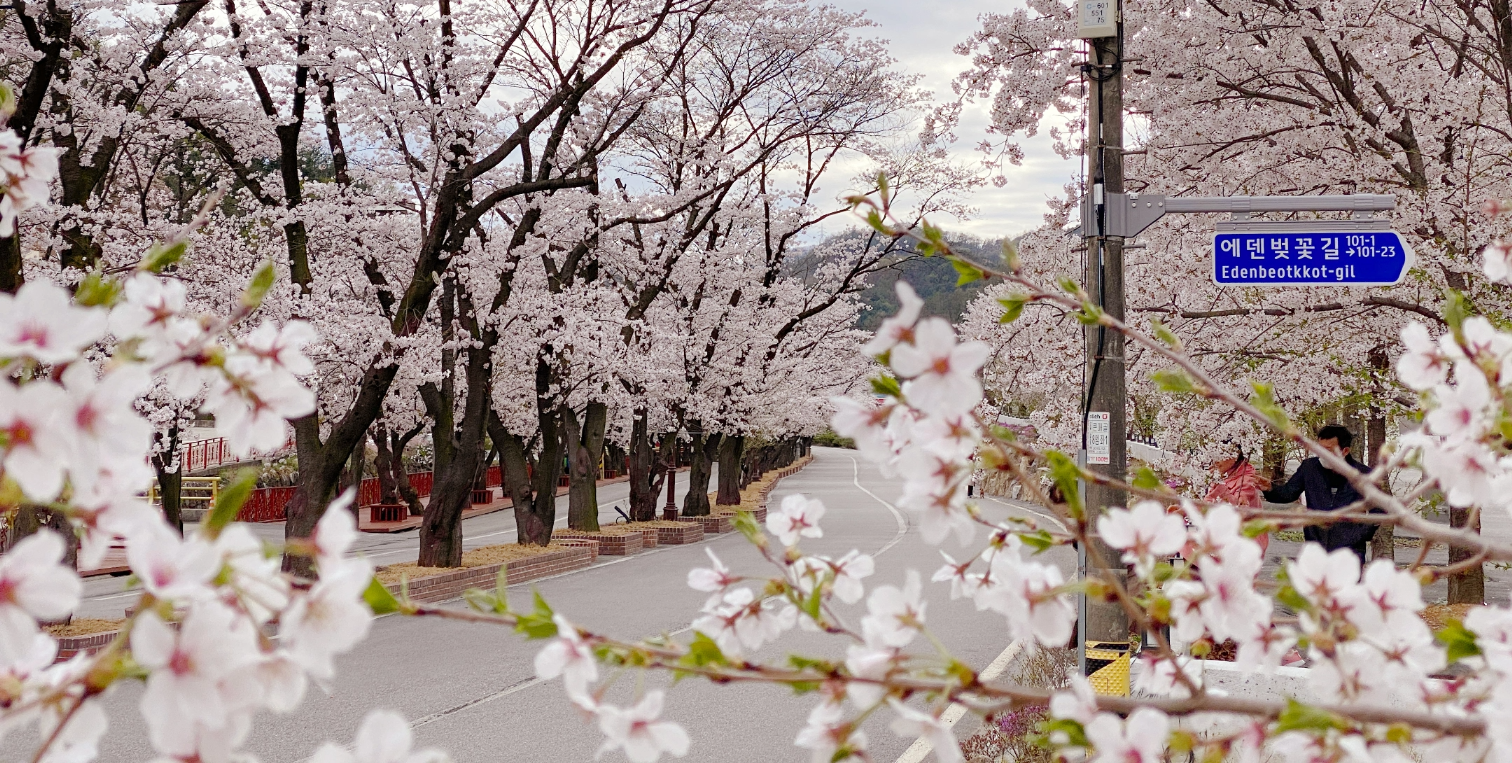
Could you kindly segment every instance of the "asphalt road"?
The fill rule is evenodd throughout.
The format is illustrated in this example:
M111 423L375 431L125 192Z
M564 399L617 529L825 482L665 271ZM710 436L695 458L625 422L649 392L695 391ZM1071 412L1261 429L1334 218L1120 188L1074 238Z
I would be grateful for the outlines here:
M494 761L591 761L603 738L594 723L570 706L558 681L541 683L534 680L533 658L540 645L497 627L387 616L376 621L369 639L338 662L338 677L326 692L314 687L295 715L260 715L246 750L265 763L303 762L325 739L348 743L371 707L392 708L411 720L420 744L447 749L459 763ZM854 547L877 556L877 571L866 584L901 584L910 567L924 576L930 600L926 622L952 653L972 664L985 667L1009 645L1006 625L996 613L978 613L968 601L949 602L946 585L926 582L941 563L939 549L927 545L891 504L901 485L884 477L850 451L815 447L816 461L778 485L773 501L796 490L825 501L824 538L804 540L805 551L839 556ZM763 573L764 561L735 533L689 546L663 547L626 558L607 557L588 569L510 588L521 604L532 587L577 624L623 638L685 633L705 596L686 587L686 570L707 564L704 548L712 548L738 572ZM809 755L791 744L817 697L795 697L786 689L763 686L716 686L689 679L670 690L665 716L683 723L694 741L688 761L807 761ZM152 759L138 711L139 685L122 685L106 698L112 725L99 760L128 762ZM845 644L795 628L759 656L779 658L790 652L840 658ZM466 527L469 546L512 540L512 517L503 512L471 520ZM891 734L881 713L865 726L876 761L893 761L914 741ZM667 684L666 677L629 672L613 676L609 700L628 705L639 689ZM379 561L400 559L413 548L414 538L364 538L366 550ZM1024 510L990 498L982 507L991 516ZM616 498L624 486L607 486L600 493L605 511ZM864 614L864 604L840 610L852 625ZM1066 567L1073 562L1069 549L1055 549L1055 561ZM13 758L5 752L21 739L12 737L0 746L0 760ZM923 653L931 649L921 638L911 647ZM962 551L951 542L945 547L956 557ZM619 752L603 759L624 760Z

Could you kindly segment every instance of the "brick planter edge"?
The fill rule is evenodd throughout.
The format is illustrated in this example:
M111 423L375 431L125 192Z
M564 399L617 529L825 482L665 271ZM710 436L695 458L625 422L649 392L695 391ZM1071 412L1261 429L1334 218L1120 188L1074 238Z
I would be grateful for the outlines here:
M565 548L561 550L527 558L449 572L408 581L409 595L412 601L432 603L450 600L458 597L469 588L489 589L494 586L500 567L507 567L507 585L516 584L588 567L593 557L593 550L585 545ZM397 595L400 587L397 583L385 586Z

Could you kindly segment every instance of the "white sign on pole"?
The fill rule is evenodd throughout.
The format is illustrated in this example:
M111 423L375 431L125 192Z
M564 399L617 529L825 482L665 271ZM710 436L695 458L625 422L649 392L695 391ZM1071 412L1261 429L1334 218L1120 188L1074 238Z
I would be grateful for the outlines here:
M1078 0L1078 39L1088 39L1117 36L1118 9L1116 0Z
M1106 465L1111 463L1111 435L1110 414L1106 412L1089 412L1087 422L1087 444L1088 464Z

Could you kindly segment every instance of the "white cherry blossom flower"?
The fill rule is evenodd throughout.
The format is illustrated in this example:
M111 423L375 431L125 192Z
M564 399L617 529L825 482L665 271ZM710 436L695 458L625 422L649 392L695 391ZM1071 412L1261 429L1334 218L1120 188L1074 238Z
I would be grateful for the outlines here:
M226 527L214 542L215 551L231 574L227 583L236 593L245 611L259 624L267 623L274 614L286 608L290 598L290 583L281 573L281 559L277 556L266 553L263 544L246 525L237 523Z
M1461 362L1456 365L1456 384L1452 386L1441 384L1433 389L1438 405L1427 412L1424 420L1429 432L1445 438L1448 443L1479 439L1487 424L1487 409L1491 402L1490 392L1484 375L1470 362Z
M60 420L66 407L66 396L61 387L47 380L37 380L19 387L7 380L0 380L0 432L5 435L4 467L6 476L12 479L30 499L45 503L55 499L63 487L65 466L71 462L69 444Z
M712 548L705 547L705 551L712 563L712 568L695 568L689 571L687 580L688 586L694 590L714 594L709 600L710 604L717 604L721 595L730 587L741 580L740 576L733 575L729 569L715 554Z
M767 519L767 527L786 546L791 547L797 544L799 537L819 538L823 536L823 532L818 523L825 513L825 508L822 502L816 499L810 499L800 494L793 494L784 498L778 510L770 513Z
M590 685L598 679L598 668L591 646L584 641L576 627L559 614L553 616L559 635L537 653L534 664L537 678L548 681L562 675L565 689L569 697L581 705L590 706L593 702L589 690Z
M891 648L880 648L859 644L851 644L847 646L846 668L851 676L869 680L846 682L846 697L859 708L864 710L873 707L886 696L887 690L880 682L885 680L895 667L900 657L899 650Z
M906 398L913 407L932 415L951 416L968 413L982 400L982 389L976 375L991 353L987 344L975 341L958 344L951 325L940 317L922 319L915 328L915 344L900 344L894 348L890 357L892 367L906 382L903 389Z
M313 393L301 384L295 376L280 368L267 369L255 356L245 354L230 355L225 362L226 376L217 377L206 394L205 408L216 416L216 432L225 437L227 446L238 456L253 452L270 452L282 447L287 440L287 420L304 416L314 411L315 401Z
M67 716L61 707L49 708L41 714L38 729L42 738L52 740L46 752L37 763L87 763L97 758L99 743L107 730L108 718L99 701L94 699L85 699L80 706ZM58 729L59 723L64 723L62 728Z
M989 573L974 597L978 608L996 611L1004 615L1011 633L1018 639L1034 639L1043 646L1058 647L1068 642L1075 619L1075 611L1068 599L1052 592L1065 582L1059 569L1051 565L1024 560L1021 555L1021 542L1011 535L1008 543L993 556Z
M936 761L940 763L962 763L964 757L949 725L936 716L910 707L895 699L889 699L888 703L897 716L888 726L895 734L907 738L921 738L930 744Z
M895 285L900 307L897 313L883 321L876 334L864 347L862 351L869 356L876 357L888 352L901 343L910 345L915 341L914 330L924 303L908 283L900 279Z
M1330 553L1317 544L1307 543L1303 548L1297 559L1287 561L1286 566L1289 581L1295 590L1315 606L1324 607L1336 606L1341 596L1354 587L1360 576L1360 560L1348 549L1338 549Z
M142 460L140 455L151 446L152 427L133 407L134 401L149 388L151 382L145 371L138 366L128 365L97 379L94 368L86 363L74 363L61 376L66 394L55 425L67 441L72 455L70 472L75 488L87 490L99 479L101 468L118 469Z
M310 540L314 547L316 564L322 574L335 573L348 562L347 554L359 536L356 523L351 508L356 499L356 488L347 488L330 503L318 522Z
M1495 283L1508 283L1512 276L1512 246L1499 239L1487 245L1483 251L1483 271L1487 279Z
M690 746L690 738L681 726L673 722L659 720L665 699L662 691L654 690L649 692L633 707L625 709L603 704L598 710L600 729L606 738L596 757L621 748L631 763L655 763L664 753L677 757L685 756Z
M59 620L69 615L79 604L83 585L76 572L61 563L66 550L63 539L52 530L43 529L17 542L8 553L0 556L0 654L18 656L31 653L36 649L37 620Z
M228 700L221 682L242 667L257 661L258 653L251 623L216 601L201 601L190 609L177 632L150 611L139 616L131 631L130 642L133 656L151 672L140 705L155 747L166 753L182 746L174 740L182 737L188 725L197 723L212 729L222 727L235 709Z
M901 588L885 585L874 588L867 600L868 614L862 620L863 634L868 645L875 647L902 647L911 642L923 626L927 604L922 597L922 588L918 571L908 569L905 585Z
M319 340L319 336L308 323L298 320L287 321L281 325L265 319L257 329L240 338L239 343L242 349L266 363L271 367L280 367L295 375L306 375L314 372L314 365L303 353L303 348Z
M1402 328L1401 337L1406 350L1397 362L1398 377L1409 387L1421 391L1430 389L1446 380L1452 360L1442 352L1439 346L1430 336L1427 328L1419 322L1411 321Z
M156 597L172 600L191 600L209 595L208 583L219 569L220 557L213 546L198 537L182 538L162 523L157 523L142 528L130 536L127 543L127 560L133 573L141 580L144 587Z
M796 625L798 612L792 606L781 606L774 600L758 600L748 587L729 590L717 601L712 599L704 607L702 616L693 621L692 628L714 640L723 652L732 655L741 655L746 650L756 650Z
M331 574L324 574L310 590L294 596L281 621L281 633L291 658L306 669L317 681L329 680L334 674L333 657L348 651L366 636L371 626L372 613L363 600L363 594L372 580L372 566L364 560L351 560Z
M74 306L67 290L47 279L28 280L14 295L0 294L0 357L28 357L45 364L63 364L78 358L81 352L104 337L108 316L103 309Z
M1050 715L1054 718L1075 721L1085 726L1093 721L1098 712L1095 694L1086 678L1073 673L1068 679L1070 691L1059 691L1052 695L1049 707Z
M374 710L367 715L358 730L352 750L328 742L318 749L308 763L449 763L450 757L438 750L428 749L417 751L413 750L414 741L411 726L401 714L387 710Z
M894 403L882 403L864 402L844 397L835 397L830 400L836 409L830 424L839 435L853 439L861 456L874 463L883 464L891 460L895 455L894 441L888 426L892 418L902 409Z
M1165 714L1153 709L1141 707L1130 713L1126 721L1110 713L1101 713L1085 726L1087 738L1096 750L1091 763L1161 763L1164 759L1164 752L1170 728L1169 718Z
M1158 560L1179 552L1188 539L1181 515L1167 513L1164 507L1153 501L1145 501L1137 504L1130 510L1114 508L1107 510L1097 523L1098 534L1111 546L1123 550L1122 561L1135 565L1136 573L1143 577L1148 576Z
M826 699L809 713L805 727L800 730L795 740L795 746L810 750L812 763L831 763L837 759L836 755L842 748L851 751L866 750L867 736L845 718L843 705ZM853 755L847 755L839 760L849 759Z
M973 598L983 585L984 576L978 573L970 573L972 559L962 564L942 550L939 552L946 562L931 578L932 582L950 582L951 586L950 596L952 600L964 598Z

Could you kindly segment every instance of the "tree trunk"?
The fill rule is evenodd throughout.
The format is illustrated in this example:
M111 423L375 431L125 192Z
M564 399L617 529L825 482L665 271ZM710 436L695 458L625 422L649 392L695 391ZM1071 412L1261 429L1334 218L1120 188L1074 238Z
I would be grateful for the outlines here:
M399 503L398 483L394 471L394 455L391 434L381 422L374 427L373 438L375 446L375 469L380 491L379 504L394 505Z
M717 505L726 506L739 505L741 499L740 490L741 460L745 437L742 435L724 437L719 452L718 487Z
M682 516L708 516L711 512L708 494L708 490L712 467L718 455L722 438L718 433L694 435L691 447L691 460L687 490L683 503Z
M1370 407L1366 435L1369 459L1367 463L1374 469L1382 463L1382 450L1386 442L1387 430L1387 422L1384 409L1379 401L1384 392L1382 383L1390 368L1389 355L1384 347L1377 347L1372 350L1369 356L1375 379L1375 401ZM1372 559L1386 559L1395 562L1394 526L1387 524L1380 525L1372 541Z
M367 438L365 432L363 437L352 451L349 457L342 491L349 489L353 492L354 496L349 508L355 520L359 519L361 504L361 485L364 479L366 448Z
M1476 565L1471 568L1452 575L1447 580L1448 590L1447 599L1449 604L1484 604L1485 582L1484 565ZM1450 508L1450 526L1457 529L1468 529L1478 534L1481 529L1478 513L1473 523L1470 522L1471 509ZM1473 549L1450 545L1447 562L1452 565L1472 558L1475 554Z
M629 475L630 489L630 516L635 521L650 521L656 519L657 507L657 498L661 490L665 467L657 458L649 432L649 413L643 409L637 411L633 420L629 455L630 465Z
M505 479L513 504L517 528L518 542L523 545L548 545L556 519L556 490L563 458L561 427L556 407L545 404L552 389L553 373L548 358L539 356L536 373L538 406L537 410L539 453L533 456L531 446L523 438L505 430L497 417L490 417L490 434L499 448Z
M77 564L79 541L71 523L63 513L39 506L24 504L15 512L8 540L10 548L14 548L16 543L44 528L50 529L62 536L65 546L65 553L62 563L64 567L74 568Z
M153 455L152 462L158 481L158 494L166 522L183 533L182 509L182 486L183 468L181 463L176 463L179 447L179 427L175 424L166 433L164 450Z
M570 465L568 525L571 529L594 532L599 530L599 511L596 484L599 474L599 462L603 452L607 418L607 404L594 402L587 405L582 422L578 421L577 413L565 405L562 409L563 435Z
M445 434L449 442L445 463L440 459L441 449L438 444L432 492L421 523L418 565L430 567L458 567L462 564L463 542L461 522L462 513L470 503L473 486L484 455L482 448L486 426L489 418L493 341L485 341L466 350L467 396L459 427ZM465 295L459 294L459 307L470 317L473 313ZM438 410L432 413L450 423L451 417ZM444 431L437 428L434 436L440 440Z

